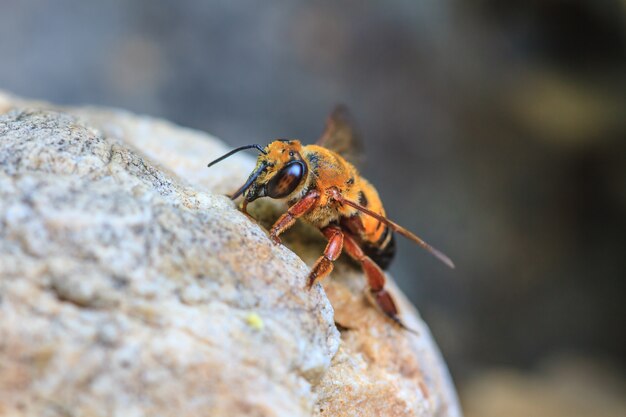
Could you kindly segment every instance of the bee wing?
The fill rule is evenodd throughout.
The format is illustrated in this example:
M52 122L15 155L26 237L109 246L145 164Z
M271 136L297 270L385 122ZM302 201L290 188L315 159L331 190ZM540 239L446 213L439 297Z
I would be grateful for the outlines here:
M368 209L355 202L346 199L337 192L333 196L333 198L366 214L375 218L389 227L396 232L416 243L421 247L429 252L449 267L454 269L455 265L449 257L437 249L433 247L411 232L399 225L383 216Z
M350 162L357 165L363 161L363 144L361 140L360 135L351 115L346 106L342 105L337 105L330 114L327 119L325 129L321 137L315 144L324 147L337 153Z

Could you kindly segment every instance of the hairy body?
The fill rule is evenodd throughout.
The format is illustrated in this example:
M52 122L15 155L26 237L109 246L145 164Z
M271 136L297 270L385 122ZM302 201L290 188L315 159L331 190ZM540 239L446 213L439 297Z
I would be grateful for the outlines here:
M361 264L368 283L367 296L385 315L404 328L393 298L385 289L386 278L383 270L388 267L395 253L394 231L408 238L430 252L452 268L452 263L447 257L407 230L388 219L377 191L343 155L348 154L355 137L353 128L347 121L344 109L338 107L329 118L324 135L317 144L303 146L299 140L278 139L263 147L257 144L245 146L234 150L212 162L209 167L240 150L255 148L260 152L255 168L244 185L235 192L232 198L244 197L241 208L245 213L247 204L261 197L285 200L290 208L275 222L270 231L270 239L277 244L281 243L279 236L299 219L306 221L318 228L329 242L309 273L308 287L330 274L333 269L333 262L344 252Z

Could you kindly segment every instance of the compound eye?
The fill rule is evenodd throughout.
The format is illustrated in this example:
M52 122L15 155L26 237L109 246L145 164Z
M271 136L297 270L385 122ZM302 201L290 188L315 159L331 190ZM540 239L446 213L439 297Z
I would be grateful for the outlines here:
M268 182L266 190L269 197L277 199L286 197L294 191L302 180L306 171L306 165L301 161L292 161L286 165Z

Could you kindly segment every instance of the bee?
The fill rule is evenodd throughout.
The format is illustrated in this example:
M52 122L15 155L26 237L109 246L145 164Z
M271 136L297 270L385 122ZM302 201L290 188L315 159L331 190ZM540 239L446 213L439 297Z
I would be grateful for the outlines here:
M279 139L273 141L264 147L258 144L247 145L235 149L210 163L210 167L236 153L248 149L256 149L259 153L255 168L247 180L230 198L234 200L243 195L242 211L247 214L246 206L260 197L266 197L286 201L289 210L282 214L270 229L269 236L273 243L280 244L280 235L292 226L298 219L302 219L319 229L328 242L322 255L317 259L308 276L307 285L309 289L317 282L330 274L333 269L333 263L343 251L360 264L367 279L366 295L388 318L405 329L409 330L400 319L396 303L385 287L386 277L383 271L390 265L396 250L394 232L406 237L428 251L448 266L454 268L452 261L444 254L431 246L414 234L387 218L379 195L375 188L359 174L352 162L360 145L352 119L345 106L337 106L328 117L324 133L315 145L302 145L299 140Z

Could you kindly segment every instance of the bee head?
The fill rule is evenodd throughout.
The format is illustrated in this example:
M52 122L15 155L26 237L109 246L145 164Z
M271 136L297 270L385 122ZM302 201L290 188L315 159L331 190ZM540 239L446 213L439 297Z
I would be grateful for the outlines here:
M250 202L260 197L266 196L271 198L278 199L286 198L299 188L304 183L308 170L307 166L300 153L302 148L300 141L296 140L291 140L279 139L272 142L263 150L266 152L259 155L255 169L248 180L252 180L250 186L246 189L244 194L246 201Z
M264 196L276 199L286 198L304 184L308 172L308 168L300 153L302 148L301 142L297 140L277 139L264 148L259 144L246 145L235 149L215 160L208 165L210 167L240 151L253 148L259 151L256 167L244 185L232 195L233 200L244 193L247 203Z

